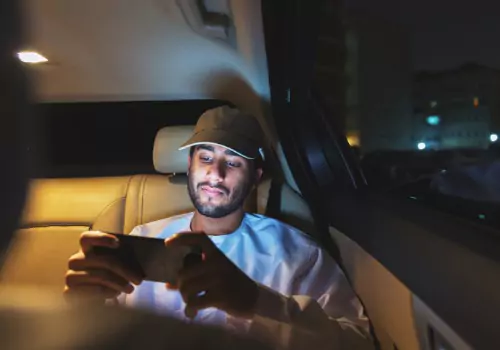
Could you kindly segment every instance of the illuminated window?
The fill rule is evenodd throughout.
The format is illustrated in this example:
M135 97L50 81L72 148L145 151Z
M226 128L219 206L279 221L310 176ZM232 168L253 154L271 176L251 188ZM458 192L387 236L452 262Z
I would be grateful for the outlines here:
M479 99L478 97L474 97L473 102L474 107L477 108L479 105Z
M431 115L426 118L427 125L428 124L434 126L439 125L441 120L440 116L435 115Z

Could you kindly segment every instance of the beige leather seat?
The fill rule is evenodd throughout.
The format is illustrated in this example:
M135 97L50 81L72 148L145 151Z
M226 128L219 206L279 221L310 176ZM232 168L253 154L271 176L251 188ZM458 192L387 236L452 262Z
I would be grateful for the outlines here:
M179 163L173 162L171 168L166 164L161 169L170 175L141 175L99 178L43 179L32 180L29 190L23 218L20 227L11 245L0 275L0 279L4 284L23 285L34 285L62 291L68 258L78 250L79 237L82 232L91 229L119 233L128 233L137 225L193 210L186 189L186 174L172 174L179 173ZM163 137L158 137L154 147L163 147L172 145L172 149L161 152L156 148L153 152L168 161L168 154L174 154L175 139L170 143L165 143ZM183 137L187 137L191 128L185 128ZM188 162L184 161L185 166L182 172L186 172Z
M36 179L31 182L24 214L20 227L12 243L0 274L0 281L5 284L24 285L33 285L62 291L68 258L78 250L79 237L82 232L90 229L118 233L129 233L135 226L193 210L186 188L187 180L188 152L177 151L179 145L191 135L193 128L189 126L163 128L158 132L153 150L155 169L159 172L169 175L141 175L95 178ZM255 211L257 194L253 193L246 204L247 211Z
M277 193L280 197L278 201L278 208L275 208L279 213L278 219L299 229L304 232L309 234L314 237L316 236L316 230L312 214L305 200L286 183L280 183ZM267 211L269 203L270 191L272 183L272 178L265 178L259 185L257 189L257 212L264 215Z
M21 226L13 240L0 275L0 280L4 283L19 285L35 285L61 291L68 258L78 250L79 237L82 232L91 229L117 233L128 233L138 224L190 211L192 207L185 189L185 183L180 176L146 175L102 178L56 179L38 179L31 182L27 203Z
M9 251L0 276L3 283L18 285L35 285L39 287L50 287L62 290L64 274L67 266L68 257L78 250L78 240L80 233L93 227L100 225L113 232L121 232L123 225L123 217L126 193L131 178L125 177L120 178L72 179L45 179L33 180L30 185L27 201L21 227L17 232Z

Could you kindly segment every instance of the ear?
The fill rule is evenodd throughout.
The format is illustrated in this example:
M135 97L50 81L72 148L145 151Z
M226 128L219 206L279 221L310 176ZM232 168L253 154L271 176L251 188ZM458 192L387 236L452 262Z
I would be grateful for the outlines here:
M257 170L256 168L255 175L255 183L258 184L259 184L263 174L263 170L262 168L258 168Z

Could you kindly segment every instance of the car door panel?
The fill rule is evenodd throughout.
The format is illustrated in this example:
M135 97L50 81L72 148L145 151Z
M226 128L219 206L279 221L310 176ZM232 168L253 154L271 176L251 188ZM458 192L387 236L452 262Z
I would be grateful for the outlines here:
M355 242L334 227L329 227L330 235L339 248L344 269L353 287L363 302L382 349L393 349L394 344L400 349L418 350L419 344L412 309L412 296L410 291L390 272Z
M359 196L353 195L348 198L338 196L331 201L330 220L335 223L335 227L355 242L396 277L435 314L467 343L476 348L482 349L499 348L500 342L495 325L499 322L500 298L497 291L500 290L500 270L499 257L500 245L495 231L489 228L433 211L412 202L378 195L370 196Z

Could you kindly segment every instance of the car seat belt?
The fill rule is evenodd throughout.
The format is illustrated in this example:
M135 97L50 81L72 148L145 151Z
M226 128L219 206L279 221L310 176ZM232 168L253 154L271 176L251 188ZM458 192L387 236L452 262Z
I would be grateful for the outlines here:
M276 180L277 179L272 179L269 191L268 201L266 206L265 215L269 217L274 218L279 220L281 215L281 197L282 187L281 183Z

